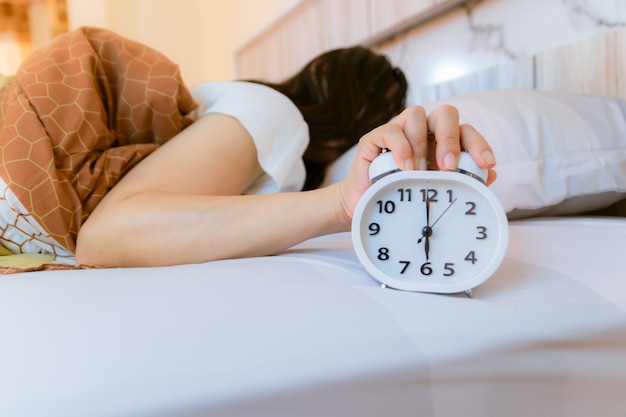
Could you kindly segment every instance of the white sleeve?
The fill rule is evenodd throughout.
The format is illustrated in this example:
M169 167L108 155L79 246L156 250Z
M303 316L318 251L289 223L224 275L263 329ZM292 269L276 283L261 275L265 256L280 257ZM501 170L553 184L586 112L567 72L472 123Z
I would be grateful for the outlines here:
M273 89L264 85L246 82L232 81L234 82L211 82L192 87L191 92L199 105L192 115L194 120L211 113L219 113L231 116L237 119L253 138L257 151L259 164L266 174L261 177L244 194L262 194L302 190L306 174L302 156L309 142L308 127L298 109L287 97Z

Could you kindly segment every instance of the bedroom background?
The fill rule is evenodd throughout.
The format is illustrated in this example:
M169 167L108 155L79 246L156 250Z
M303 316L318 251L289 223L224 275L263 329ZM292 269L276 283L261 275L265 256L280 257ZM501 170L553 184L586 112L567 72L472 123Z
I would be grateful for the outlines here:
M294 5L297 0L179 0L175 2L168 0L0 0L0 74L8 75L14 73L21 60L35 48L44 44L53 36L78 27L87 25L107 28L160 50L180 65L185 81L191 85L207 81L232 79L235 73L234 50Z
M432 85L504 62L514 61L579 40L624 27L626 23L626 4L617 0L533 0L522 2L511 0L272 0L265 1L243 0L98 0L0 0L0 74L11 74L25 55L59 33L85 25L105 27L162 51L181 66L184 79L190 85L208 81L255 77L279 79L289 75L313 56L327 49L360 43L376 47L389 54L412 78L412 85ZM412 97L413 102L423 102L440 97L431 95ZM425 36L433 42L414 44L410 39ZM415 28L400 35L409 26Z
M381 289L357 261L349 233L315 238L276 256L230 260L170 267L43 271L0 278L0 416L95 417L290 416L477 416L626 417L626 256L626 219L575 215L610 204L605 198L626 200L626 82L626 1L620 0L118 0L66 0L67 29L82 25L104 26L163 51L180 64L188 84L215 79L259 76L281 78L324 49L361 42L388 53L410 75L412 101L434 106L433 98L446 97L496 148L498 179L493 187L506 207L527 217L511 220L508 252L499 271L468 298L463 294L446 296ZM342 157L332 174L341 179ZM0 11L10 2L0 0Z

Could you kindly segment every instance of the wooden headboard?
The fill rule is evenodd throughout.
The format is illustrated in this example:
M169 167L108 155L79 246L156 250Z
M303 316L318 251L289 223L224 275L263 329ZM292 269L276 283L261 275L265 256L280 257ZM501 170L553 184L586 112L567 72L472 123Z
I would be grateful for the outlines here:
M291 75L312 58L325 50L358 44L365 45L384 53L407 74L410 86L409 103L423 103L476 91L492 89L540 89L615 95L626 99L625 81L619 76L626 67L626 7L622 0L606 0L599 2L588 0L530 0L522 2L514 0L302 0L279 19L240 48L236 55L238 78L253 78L278 81Z
M454 79L440 84L424 87L416 94L421 94L421 100L413 97L413 102L425 102L422 100L437 100L482 90L505 89L533 89L562 91L585 94L585 93L613 95L626 99L626 77L618 77L619 73L626 75L626 29L611 32L525 58L507 62Z

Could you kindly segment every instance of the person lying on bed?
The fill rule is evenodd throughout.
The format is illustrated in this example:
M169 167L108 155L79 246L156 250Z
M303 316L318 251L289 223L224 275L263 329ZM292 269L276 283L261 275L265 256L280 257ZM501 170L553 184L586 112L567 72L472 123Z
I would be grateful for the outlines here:
M363 47L332 50L314 59L292 78L278 84L239 81L201 84L191 90L199 106L191 115L195 121L158 147L117 179L93 208L83 203L82 220L75 241L54 249L55 253L71 253L75 242L75 258L77 264L110 267L153 266L207 262L214 260L275 254L312 237L349 230L353 211L360 197L369 186L368 167L383 148L390 149L402 169L456 169L462 145L480 166L489 169L489 184L495 179L494 158L488 143L472 126L460 124L456 108L444 105L427 115L421 106L410 106L404 110L407 83L402 71L392 66L387 58ZM326 167L358 142L358 150L345 180L320 188ZM101 32L86 30L85 36L102 36ZM427 131L434 131L435 141L427 142ZM79 191L86 195L95 194L83 187ZM111 34L104 35L119 43Z
M330 52L314 60L290 81L268 87L258 84L210 84L198 87L193 93L200 102L204 93L215 108L200 108L201 118L143 160L115 186L80 229L77 243L76 260L84 264L110 266L168 265L274 254L312 237L349 230L353 211L359 198L370 184L368 177L369 164L383 148L391 149L398 164L404 169L426 168L427 164L427 130L434 130L437 146L430 154L431 167L451 170L456 169L461 142L481 167L493 168L494 160L487 142L470 125L459 126L459 116L453 107L441 107L428 116L421 107L411 106L398 114L404 101L406 82L400 70L393 68L384 57L359 47ZM317 190L325 167L358 141L358 153L346 180ZM305 178L299 152L304 152ZM296 192L303 184L308 191ZM228 115L231 109L240 119Z

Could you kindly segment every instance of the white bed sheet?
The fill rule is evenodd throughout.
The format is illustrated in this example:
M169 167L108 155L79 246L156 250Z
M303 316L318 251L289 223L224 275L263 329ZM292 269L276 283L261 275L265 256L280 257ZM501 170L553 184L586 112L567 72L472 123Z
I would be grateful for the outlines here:
M508 254L495 276L473 291L475 296L418 294L381 288L360 268L347 233L311 240L279 256L164 268L37 272L0 278L0 417L263 416L568 416L626 417L626 220L585 217L512 221Z

